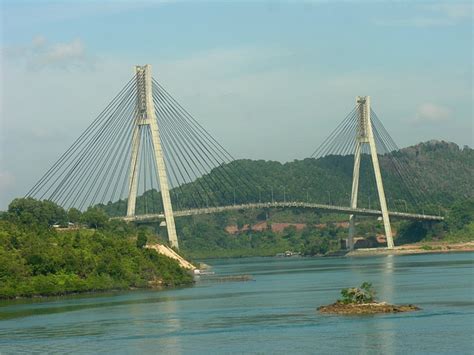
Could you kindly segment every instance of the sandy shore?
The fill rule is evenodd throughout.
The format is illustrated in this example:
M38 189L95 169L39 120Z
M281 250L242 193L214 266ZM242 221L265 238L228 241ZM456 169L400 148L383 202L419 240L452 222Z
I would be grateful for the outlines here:
M156 243L157 244L150 244L146 245L146 248L153 249L157 251L157 252L173 259L177 260L181 267L186 268L184 269L192 270L196 269L196 267L188 261L186 260L169 247L167 246Z
M384 255L401 255L420 254L437 253L460 252L474 252L474 240L469 242L459 243L433 242L428 242L409 244L398 246L390 250L386 248L363 248L355 250L346 254L346 256L361 256Z

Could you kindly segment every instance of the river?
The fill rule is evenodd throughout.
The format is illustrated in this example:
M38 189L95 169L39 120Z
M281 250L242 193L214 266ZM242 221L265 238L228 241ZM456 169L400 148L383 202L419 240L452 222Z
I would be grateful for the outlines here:
M142 291L33 300L6 301L0 302L0 354L28 352L59 353L156 353L169 354L192 353L320 353L399 354L412 353L425 354L474 353L474 253L440 254L354 258L258 258L215 260L206 260L218 275L251 274L255 281L237 282L198 282L194 287L161 291ZM318 314L315 308L338 299L340 288L359 285L364 281L371 281L378 292L378 298L393 303L413 303L421 307L421 311L411 313L363 316L335 316Z

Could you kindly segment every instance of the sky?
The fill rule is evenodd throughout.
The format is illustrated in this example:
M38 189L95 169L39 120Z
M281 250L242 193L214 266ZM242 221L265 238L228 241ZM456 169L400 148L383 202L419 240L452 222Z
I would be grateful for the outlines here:
M23 196L92 121L132 76L134 64L152 64L154 77L236 158L266 159L284 162L308 157L354 106L355 96L370 95L372 107L398 145L402 147L433 139L450 141L473 147L473 9L472 2L394 1L158 1L14 1L0 0L0 210L6 208L11 199Z

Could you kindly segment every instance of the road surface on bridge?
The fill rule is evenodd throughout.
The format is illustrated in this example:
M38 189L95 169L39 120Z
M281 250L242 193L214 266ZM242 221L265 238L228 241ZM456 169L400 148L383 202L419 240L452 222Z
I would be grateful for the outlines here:
M381 217L383 213L379 210L360 208L355 208L340 206L301 202L272 202L267 203L260 203L240 204L224 206L200 208L183 210L173 212L174 217L181 217L197 215L219 213L223 212L250 209L275 208L302 208L311 209L333 213L340 213L357 215ZM405 212L389 212L390 217L401 219L427 221L443 221L444 217L438 216L421 214L417 214ZM120 217L114 217L114 219L120 219L125 221L141 223L151 222L155 220L160 220L165 218L164 214L145 214L141 215Z

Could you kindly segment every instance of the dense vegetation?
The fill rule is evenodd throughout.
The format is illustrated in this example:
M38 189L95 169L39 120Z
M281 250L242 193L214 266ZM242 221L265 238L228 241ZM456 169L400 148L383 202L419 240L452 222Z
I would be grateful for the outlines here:
M299 210L283 210L251 211L250 210L215 215L199 216L176 220L182 251L193 258L255 256L270 256L289 250L301 253L305 255L322 255L340 250L341 246L348 233L346 215L320 215L311 211ZM446 210L446 221L439 223L428 223L392 220L392 227L395 234L395 245L425 241L437 241L458 242L474 240L474 200L468 199L458 201ZM377 246L376 236L384 233L382 222L370 217L365 218L361 217L357 221L356 236L365 238L373 246ZM247 225L254 225L262 221L267 224L267 229L262 231L246 228ZM272 231L271 226L283 222L290 224L281 231ZM230 225L234 226L240 230L234 234L229 233L224 229ZM292 224L300 224L304 227L298 230Z
M387 199L390 210L423 212L433 214L443 213L455 202L462 199L473 199L472 178L474 174L474 150L468 147L460 148L456 144L436 141L432 141L405 148L392 154L400 163L401 170L406 172L402 180L387 154L380 156L380 161ZM349 204L352 181L353 163L353 156L327 156L320 159L311 158L284 163L269 161L240 160L233 163L233 170L250 180L255 189L250 192L249 187L237 182L231 189L235 189L235 203L262 202L272 201L272 190L274 201L305 201L343 205ZM361 161L359 206L366 207L379 208L375 182L369 156L363 156ZM191 197L196 195L192 192L199 188L199 181L171 191L172 204L180 208L194 207ZM137 199L137 213L154 210L162 211L160 193L151 189ZM111 216L125 215L126 201L122 200L101 206ZM215 196L217 204L233 204L233 196L229 196L227 200L219 196ZM218 178L219 171L216 169L202 179Z
M69 214L57 205L47 201L42 202L31 199L17 199L11 203L8 212L2 215L0 222L0 298L8 298L21 296L56 295L79 292L118 289L174 286L187 284L192 281L191 276L175 261L143 247L146 242L146 231L136 229L131 225L115 221L109 222L104 212L98 209L91 209L82 214L76 210L70 210ZM66 224L75 217L85 228L74 230L56 230L50 226L60 224ZM86 228L93 225L94 229Z
M397 239L398 244L409 243L423 241L435 241L437 240L449 242L462 242L474 240L474 199L461 199L450 206L446 213L445 222L433 224L428 224L420 222L406 222L400 223L400 227Z
M468 147L461 148L453 143L431 141L406 148L393 153L411 175L410 179L401 179L386 155L380 157L387 200L390 210L422 212L447 216L446 223L429 225L421 223L392 221L397 232L397 244L436 239L451 240L472 240L474 235L473 222L459 222L472 219L474 213L470 207L474 198L474 191L471 186L474 173L474 150ZM347 237L347 228L335 223L348 221L346 215L319 215L313 211L295 210L261 210L232 212L211 216L199 216L176 220L182 250L192 257L202 257L272 255L289 250L311 255L332 252L340 250L341 240ZM272 193L275 201L292 200L348 205L352 180L353 156L328 156L321 159L306 159L283 163L268 161L242 160L232 163L258 185L260 190L254 193L254 201L272 201ZM359 198L359 207L379 208L370 158L364 156L361 162L361 176ZM383 234L382 224L372 218L358 218L357 235L374 241L377 234ZM137 212L142 213L153 205L161 212L159 192L152 190L137 198ZM197 182L183 187L178 200L173 200L173 206L183 208L193 206L189 197ZM112 216L124 215L127 201L122 200L99 207ZM307 224L305 228L298 230L290 226L281 232L271 232L271 224L279 222ZM236 184L235 189L235 203L249 202L244 192L248 193L247 188ZM268 224L267 230L259 231L241 228L263 221ZM240 232L233 234L226 233L225 228L230 225L236 225ZM162 236L162 241L166 240L165 231L156 226L154 231ZM234 201L220 201L221 204L232 204ZM178 195L171 191L172 200ZM215 169L209 175L218 174ZM327 226L315 227L319 223Z
M177 220L177 226L183 252L193 258L232 257L255 256L272 256L289 250L299 252L308 255L324 254L330 251L340 250L340 239L346 237L345 230L331 223L325 228L317 228L315 224L309 224L301 230L297 230L294 226L289 226L280 232L272 231L272 223L287 222L303 222L307 221L318 223L322 219L312 212L285 210L266 211L262 213L248 211L230 212L212 216L213 215L191 217ZM266 223L266 230L260 231L253 230L247 227L260 222ZM233 234L228 233L225 229L228 225L240 227L240 232ZM268 216L268 220L262 219Z
M416 194L418 205L409 199L400 180L382 156L381 163L384 168L384 181L390 210L407 210L444 215L447 219L442 223L429 224L418 222L392 221L397 244L434 240L453 241L474 241L474 191L472 187L474 172L474 151L468 147L461 149L453 143L431 141L403 149L399 153L410 165L410 170L417 176L420 192ZM178 221L179 233L183 250L195 257L270 255L290 250L312 255L337 251L340 247L340 240L347 237L347 229L336 222L347 222L347 215L322 215L302 210L269 210L265 211L243 211L212 216L201 216ZM258 161L242 161L243 165L257 177L264 180L263 186L274 186L275 200L282 200L281 186L285 186L288 199L303 200L308 197L312 200L324 202L347 205L352 173L352 161L350 157L331 156L320 160L310 159L285 163ZM370 162L366 160L361 166L361 191L359 201L361 206L367 207L371 196L371 207L377 208L375 186L370 180ZM383 225L372 218L358 218L357 236L374 240L377 234L383 234ZM298 230L291 226L278 233L270 231L271 224L279 222L307 224L305 228ZM263 232L242 229L245 224L251 225L264 220L269 228ZM241 232L231 235L223 229L229 225L236 225ZM308 181L312 182L307 190L300 187L308 185ZM262 201L270 197L262 195ZM315 228L318 224L327 226Z

